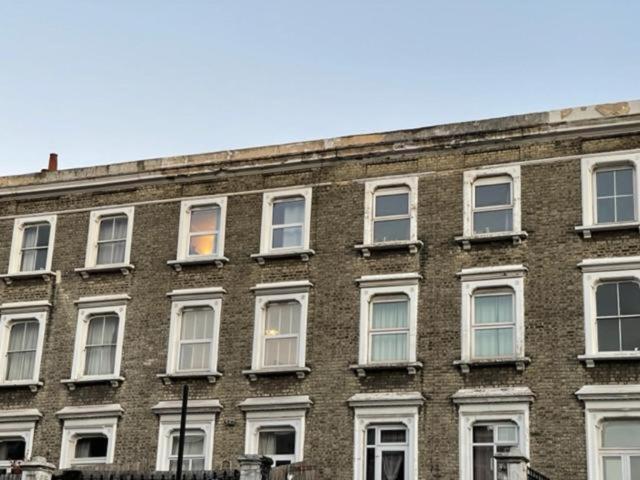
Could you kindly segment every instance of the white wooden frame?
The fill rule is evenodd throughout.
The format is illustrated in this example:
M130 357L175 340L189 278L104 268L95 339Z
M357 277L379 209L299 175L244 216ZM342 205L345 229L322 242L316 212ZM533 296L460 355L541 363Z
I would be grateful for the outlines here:
M49 311L49 307L45 305L39 306L31 306L30 302L14 304L11 309L2 309L2 314L0 318L0 384L4 385L29 386L39 386L40 370L43 352L46 325ZM38 321L39 326L34 367L32 378L24 380L6 380L7 366L7 351L9 343L10 334L10 330L13 324L17 322L32 319Z
M87 380L98 381L121 380L120 374L126 315L128 297L126 298L121 297L116 299L106 296L104 297L92 297L79 300L76 334L71 376L71 381L78 381ZM85 375L85 347L87 338L89 322L92 316L102 314L114 314L119 317L114 370L113 374L103 375Z
M287 189L275 191L268 191L263 194L262 217L260 244L260 254L283 253L292 253L300 251L309 250L310 240L311 206L312 208L312 187ZM294 247L272 248L272 226L273 206L275 201L293 197L303 197L305 202L304 223L302 237L302 245Z
M9 274L32 273L43 271L51 271L56 229L57 215L46 215L44 216L35 216L15 218L12 239L8 272ZM21 263L22 257L21 253L24 234L24 229L28 226L39 223L49 223L50 227L49 243L47 249L47 255L46 266L44 270L34 271L21 271Z
M594 227L611 226L638 223L640 216L640 203L638 199L640 190L640 153L635 152L633 153L621 153L592 156L582 158L581 163L582 216L582 228L587 227ZM596 214L596 197L595 174L597 169L604 168L614 168L624 166L631 166L634 170L634 196L635 218L633 221L598 224Z
M220 288L205 288L201 289L176 290L168 294L172 299L170 329L167 359L167 374L189 374L193 373L200 374L217 374L220 322L221 324L222 296L226 291ZM213 336L211 344L209 369L205 370L193 370L183 371L179 370L180 337L182 312L187 308L193 307L208 307L212 309L214 315Z
M25 442L25 451L24 456L26 461L31 460L33 445L33 440L36 422L43 416L38 410L32 409L23 409L19 410L9 409L3 411L4 415L0 419L0 440L6 438L22 438ZM10 467L11 461L0 461L0 469Z
M403 242L417 242L417 221L418 199L418 177L400 177L398 178L390 178L367 181L365 185L364 231L363 236L365 245L369 245L389 243L396 243L399 241L383 242L374 242L375 198L378 191L395 188L401 189L402 188L408 189L409 197L410 237Z
M73 465L85 465L110 464L114 462L114 456L116 435L118 416L113 417L95 418L86 418L70 419L64 420L60 460L60 469L69 468ZM104 461L80 460L75 460L75 446L78 439L91 435L103 435L107 437L108 441L107 454Z
M586 259L578 265L583 271L583 298L585 345L585 354L583 358L594 360L599 357L606 358L640 358L640 352L628 351L617 351L598 352L596 312L596 289L600 284L610 281L632 280L640 283L640 256L632 257L612 257L597 259Z
M292 409L294 410L258 411L250 411L246 413L245 454L258 454L259 438L260 431L264 429L283 427L293 428L296 433L294 459L292 463L304 461L304 447L305 425L306 410L302 409Z
M226 221L227 199L226 195L188 200L183 200L180 205L179 236L178 235L177 255L176 259L180 261L197 260L216 259L224 257L224 252ZM191 216L191 211L196 208L215 205L219 207L220 213L218 228L217 251L210 255L189 255L189 243L190 237L189 232Z
M161 471L169 471L170 456L172 445L172 434L180 430L180 416L177 412L173 414L161 414L159 417L159 424L158 443L156 463L156 470ZM194 430L201 431L205 435L204 448L204 470L213 470L214 435L215 429L216 413L188 413L186 425L187 430Z
M418 283L421 277L417 272L408 274L391 274L366 276L356 279L360 286L360 329L359 342L359 365L374 365L381 362L370 362L369 330L372 302L376 296L403 295L407 297L409 302L408 309L408 324L409 328L408 343L408 359L399 363L411 363L416 362L417 325L418 305Z
M85 268L120 266L128 266L130 263L130 258L134 217L134 206L123 207L95 210L91 211L90 215L85 263ZM98 243L99 231L101 219L113 215L126 215L128 219L127 226L127 234L124 260L122 263L97 265Z
M474 238L486 236L496 236L521 233L521 172L520 165L507 165L480 169L465 171L463 175L463 235L467 238ZM473 217L475 201L475 186L478 181L484 184L497 183L498 178L503 179L510 176L512 185L511 190L513 214L512 221L512 230L503 232L494 232L483 234L478 234L474 233L473 224ZM494 183L492 179L497 180Z

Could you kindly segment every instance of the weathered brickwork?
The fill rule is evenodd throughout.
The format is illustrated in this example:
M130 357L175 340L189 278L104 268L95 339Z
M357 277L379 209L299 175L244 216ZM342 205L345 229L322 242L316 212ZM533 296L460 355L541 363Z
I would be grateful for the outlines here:
M508 129L506 120L503 129L518 132L516 140L501 140L501 132L479 127L472 143L464 134L457 145L455 125L446 148L438 138L420 138L419 132L406 132L406 140L426 148L386 148L375 140L336 149L336 158L304 162L286 164L275 152L262 158L214 160L209 176L188 175L189 162L168 168L174 176L116 187L80 188L64 192L22 195L8 193L0 198L0 267L7 268L14 216L51 212L58 214L52 269L60 274L50 284L34 278L0 285L0 303L47 299L53 306L47 323L41 374L44 385L37 392L16 388L0 389L0 408L37 408L44 414L36 427L33 453L58 463L63 426L54 413L66 406L119 403L125 411L118 425L115 457L118 467L154 469L159 420L150 408L161 400L178 400L183 380L165 386L156 375L165 372L171 303L166 294L172 290L215 286L224 287L218 366L223 375L214 385L204 379L188 380L193 399L219 399L223 407L215 426L214 466L233 463L244 448L244 415L236 406L246 398L273 395L309 395L314 403L306 416L305 460L321 468L322 478L353 479L353 411L345 401L357 392L420 391L427 398L419 417L419 479L458 479L458 412L450 397L461 388L479 387L528 386L537 396L530 409L530 446L532 466L554 479L586 479L584 407L574 394L582 385L640 383L640 364L623 361L600 363L589 370L575 358L584 352L582 274L576 265L585 258L640 255L638 231L600 232L585 240L573 228L581 223L580 154L640 149L640 130L546 135L544 125ZM456 275L462 268L525 264L525 350L532 363L521 373L511 365L474 368L465 375L452 363L460 358L460 282ZM363 275L418 272L423 276L419 288L417 357L425 366L413 377L403 371L377 372L360 379L347 367L358 361L359 289L354 280ZM309 297L306 359L311 371L307 377L265 376L252 383L241 371L251 367L255 296L249 289L259 283L306 279L313 283ZM475 244L467 252L453 238L462 234L464 171L484 166L520 162L522 179L522 227L530 236L518 246L506 241ZM76 299L85 296L129 294L121 372L125 379L121 386L81 385L71 392L59 381L70 376L77 321ZM365 260L353 246L363 241L364 179L401 174L419 174L418 209L418 237L425 245L416 255L401 251L375 252ZM249 256L259 251L262 196L264 189L310 185L313 189L310 247L316 252L307 263L294 259L269 260L261 266ZM228 195L225 256L230 260L221 270L212 265L189 266L177 273L166 262L175 259L181 198L206 195ZM73 270L84 265L90 209L97 207L135 204L131 258L135 271L126 277L119 273L96 274L85 280ZM34 175L22 183L44 184L72 178L63 172ZM16 185L8 176L0 181L0 189ZM77 178L96 176L90 169ZM254 165L245 172L230 168Z

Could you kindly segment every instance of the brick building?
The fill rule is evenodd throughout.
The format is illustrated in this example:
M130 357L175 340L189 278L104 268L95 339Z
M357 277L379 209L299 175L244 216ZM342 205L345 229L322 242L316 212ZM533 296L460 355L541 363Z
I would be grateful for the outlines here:
M186 468L201 469L224 466L242 453L265 453L279 463L304 460L316 466L327 479L494 479L493 453L510 449L522 452L538 470L555 479L640 479L640 261L639 224L640 102L625 102L442 126L308 142L0 178L0 296L0 463L40 454L64 469L108 462L121 469L169 469L175 465L174 445L181 385L191 386Z

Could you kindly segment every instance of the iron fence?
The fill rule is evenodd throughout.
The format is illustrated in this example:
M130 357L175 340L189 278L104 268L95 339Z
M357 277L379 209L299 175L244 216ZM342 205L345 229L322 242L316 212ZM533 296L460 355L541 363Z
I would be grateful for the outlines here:
M53 476L53 480L177 480L176 472L163 471L147 472L105 471L65 470L61 474ZM240 480L240 472L237 470L223 470L221 471L187 471L182 474L182 480ZM19 480L6 478L8 480Z
M535 470L531 468L527 468L527 476L528 480L550 480L548 477Z

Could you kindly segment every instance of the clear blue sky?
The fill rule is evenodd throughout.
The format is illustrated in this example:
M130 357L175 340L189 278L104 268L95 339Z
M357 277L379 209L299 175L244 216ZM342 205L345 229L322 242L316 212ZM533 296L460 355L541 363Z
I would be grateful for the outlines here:
M640 3L636 0L414 0L234 0L64 0L30 1L7 0L0 2L0 175L30 172L45 167L49 151L58 152L64 168L376 131L390 130L598 103L640 98Z

